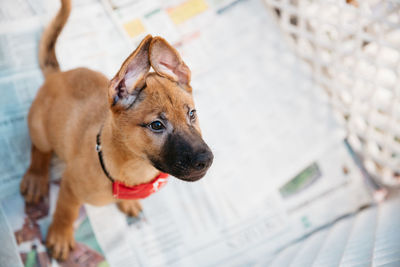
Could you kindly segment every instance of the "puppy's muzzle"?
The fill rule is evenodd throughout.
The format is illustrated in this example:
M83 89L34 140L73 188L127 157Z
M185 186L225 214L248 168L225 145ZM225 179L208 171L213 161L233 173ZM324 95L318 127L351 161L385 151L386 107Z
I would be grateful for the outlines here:
M198 133L187 135L176 133L170 135L164 146L160 157L154 158L150 158L154 166L161 171L168 173L184 181L196 181L203 177L212 164L214 156L211 150Z

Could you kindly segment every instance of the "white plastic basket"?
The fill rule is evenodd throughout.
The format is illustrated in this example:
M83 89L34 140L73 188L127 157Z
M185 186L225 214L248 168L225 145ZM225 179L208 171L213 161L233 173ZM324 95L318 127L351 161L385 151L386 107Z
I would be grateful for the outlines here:
M383 184L390 186L400 186L400 5L398 1L358 0L263 0L277 19L281 28L287 35L297 54L305 60L313 70L313 79L328 93L335 113L342 124L346 128L349 142L362 158L366 168L373 177Z

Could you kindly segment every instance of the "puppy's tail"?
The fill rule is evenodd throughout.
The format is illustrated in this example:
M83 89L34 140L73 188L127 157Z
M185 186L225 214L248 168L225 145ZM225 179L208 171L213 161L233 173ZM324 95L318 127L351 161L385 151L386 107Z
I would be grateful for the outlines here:
M61 0L61 7L56 16L48 26L45 30L41 38L39 45L39 64L44 76L46 76L51 73L56 72L60 70L58 61L57 60L55 52L55 46L57 39L63 28L70 14L71 8L71 0Z

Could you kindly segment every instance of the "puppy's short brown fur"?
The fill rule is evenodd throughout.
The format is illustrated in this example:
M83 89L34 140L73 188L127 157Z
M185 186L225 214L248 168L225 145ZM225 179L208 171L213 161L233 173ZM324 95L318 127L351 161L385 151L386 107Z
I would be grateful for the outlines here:
M45 82L38 92L29 112L28 123L32 142L31 163L21 183L21 191L27 202L38 202L48 191L49 162L53 152L67 164L62 176L61 185L54 217L47 236L47 245L55 259L66 259L74 245L73 230L73 223L82 204L103 205L116 201L119 208L129 215L136 215L142 210L138 200L118 200L113 198L111 184L101 167L95 147L97 134L101 131L102 150L105 164L109 173L117 180L129 185L134 185L149 182L162 171L186 181L194 181L203 177L214 159L212 153L201 137L200 129L194 108L190 83L190 71L180 57L176 50L160 37L146 36L138 47L124 62L114 78L110 81L100 73L84 68L61 72L55 54L55 43L69 15L71 7L70 0L62 0L61 8L57 15L45 32L40 43L39 62L45 77ZM150 73L150 67L155 71Z

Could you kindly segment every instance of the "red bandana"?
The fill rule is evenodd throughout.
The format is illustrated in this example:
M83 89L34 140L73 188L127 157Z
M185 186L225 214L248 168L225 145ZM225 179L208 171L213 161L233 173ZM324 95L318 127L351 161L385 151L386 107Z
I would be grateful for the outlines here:
M118 181L113 181L112 188L113 186L113 197L119 199L140 199L145 198L154 193L158 191L162 186L166 184L168 176L168 173L160 173L157 177L148 183L141 184L133 186L128 186Z

